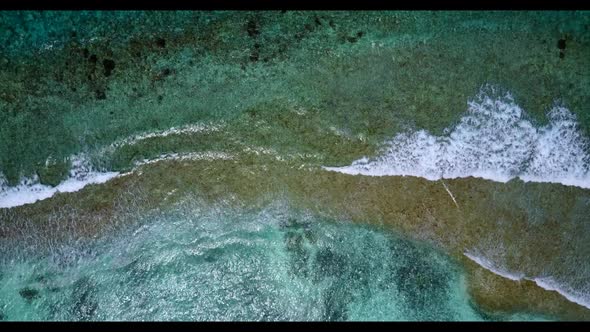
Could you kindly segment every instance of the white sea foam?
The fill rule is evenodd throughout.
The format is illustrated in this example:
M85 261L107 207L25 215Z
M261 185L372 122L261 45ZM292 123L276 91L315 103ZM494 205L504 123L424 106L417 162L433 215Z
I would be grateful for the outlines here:
M217 132L223 128L223 123L215 124L206 124L198 123L196 124L191 124L179 127L173 127L166 130L159 131L155 132L147 132L134 135L116 141L108 147L112 149L121 147L127 145L134 145L144 140L153 138L166 137L172 135L177 135L201 133L206 133Z
M22 179L19 185L11 187L7 185L5 180L0 175L0 208L8 208L32 203L49 198L60 192L74 192L80 190L90 184L94 184L103 183L120 174L117 172L99 172L91 168L89 164L83 156L75 156L71 158L72 166L70 172L69 177L55 187L44 185L39 182L39 178L35 175L31 177Z
M8 208L32 203L49 198L60 192L75 192L90 184L101 184L121 174L117 172L100 172L93 169L85 156L79 155L70 157L72 165L68 178L55 187L41 184L37 175L23 178L17 186L8 186L7 182L0 172L0 208ZM223 128L223 123L216 124L191 124L160 131L140 133L116 141L97 153L103 154L121 147L137 144L144 140L175 135L217 132ZM137 162L136 166L153 163L163 160L175 159L179 160L213 158L232 158L227 155L221 155L210 152L204 153L172 154L163 155L158 158Z
M49 198L60 192L75 192L80 190L90 184L97 184L104 183L114 178L134 173L141 166L155 163L166 160L188 161L203 160L230 160L234 158L233 155L223 152L208 151L204 152L178 153L172 153L164 154L152 159L145 159L134 163L135 168L131 172L122 174L118 172L98 172L92 168L85 157L79 156L71 157L72 167L68 178L55 187L44 185L39 182L39 178L35 175L31 177L25 178L16 186L10 187L0 172L0 208L7 208L19 206L32 203Z
M541 288L551 291L556 291L570 301L578 304L587 308L590 308L590 296L587 291L574 289L575 288L569 286L565 283L561 283L557 281L552 277L528 277L524 274L519 272L509 272L483 256L465 252L464 255L482 267L496 274L511 280L519 281L522 280L529 280L534 282Z
M415 176L434 181L447 178L478 177L504 183L517 177L524 181L560 183L566 185L590 188L590 140L583 135L575 116L564 106L556 105L546 114L549 122L546 126L535 126L523 110L508 93L498 97L493 88L486 86L475 99L469 102L467 112L456 125L446 129L443 136L435 136L423 130L398 134L386 144L384 153L375 158L362 158L345 167L323 167L328 170L354 175L383 176ZM491 272L511 280L531 280L544 289L556 291L572 302L590 308L590 291L585 283L580 284L553 276L527 276L523 273L505 268L501 256L486 257L477 253L463 253L470 259Z
M517 178L526 181L559 183L586 188L590 188L590 159L588 152L590 145L588 138L583 135L577 123L575 115L563 106L554 106L547 115L550 122L545 126L536 127L527 118L525 113L514 101L510 93L500 97L494 97L493 88L487 87L481 91L475 100L469 102L467 114L461 118L457 125L446 130L447 135L435 136L424 130L399 134L387 143L385 153L375 158L362 158L345 167L323 167L328 170L354 175L358 174L372 176L415 176L433 180L444 178L477 177L502 182Z
M544 289L556 291L562 295L570 301L576 303L590 309L590 296L588 290L584 291L577 290L573 288L566 285L561 284L551 277L538 277L532 279L538 286Z
M137 161L133 164L137 167L141 166L155 163L166 160L185 161L208 160L230 160L234 158L234 156L228 153L223 152L211 151L206 151L204 152L176 153L163 154L155 158L151 159L144 159L140 161Z
M465 252L464 255L479 265L492 272L505 278L516 281L524 279L524 273L516 273L510 272L497 265L496 263L482 256L480 256L470 253Z

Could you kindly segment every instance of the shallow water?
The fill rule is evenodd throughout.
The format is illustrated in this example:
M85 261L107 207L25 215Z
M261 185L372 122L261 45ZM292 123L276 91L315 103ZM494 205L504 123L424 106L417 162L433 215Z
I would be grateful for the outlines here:
M2 265L1 309L5 320L480 320L484 319L473 307L467 294L462 270L451 258L433 249L377 228L353 225L342 221L324 220L307 213L296 213L280 202L259 211L236 211L226 207L176 207L174 211L151 217L107 240L88 246L70 246L33 260L16 261L5 260Z
M588 12L287 12L164 12L0 13L0 35L10 42L0 45L0 320L481 320L590 319L590 246L590 108L590 33Z
M590 142L581 130L575 115L565 107L556 105L548 113L549 125L537 127L528 119L528 114L517 105L510 94L495 96L494 87L485 87L470 103L466 113L453 128L446 128L446 136L433 136L424 130L399 134L389 142L386 153L375 160L361 159L346 167L326 167L326 169L344 173L377 176L411 175L433 180L474 176L500 182L506 182L514 178L519 178L526 181L559 183L590 189Z

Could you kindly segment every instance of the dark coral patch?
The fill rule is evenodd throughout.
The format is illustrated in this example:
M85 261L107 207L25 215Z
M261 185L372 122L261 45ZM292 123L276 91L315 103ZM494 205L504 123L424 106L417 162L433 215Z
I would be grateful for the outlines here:
M96 99L98 100L102 100L106 99L106 95L105 91L101 89L97 89L95 92Z
M39 291L35 289L27 287L25 287L19 291L19 295L23 298L29 302L30 302L38 298L39 296Z
M163 38L157 38L155 44L160 48L165 48L166 46L166 40Z
M247 28L246 29L249 36L253 38L259 35L260 32L259 29L257 22L253 20L249 20L247 24Z
M106 77L110 76L115 67L115 61L114 61L110 59L105 59L104 61L103 59L104 73L105 77Z

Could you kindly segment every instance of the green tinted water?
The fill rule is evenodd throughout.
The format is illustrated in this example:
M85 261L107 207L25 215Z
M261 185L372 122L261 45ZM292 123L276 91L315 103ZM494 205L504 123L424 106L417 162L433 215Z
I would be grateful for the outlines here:
M241 211L222 206L215 209L199 207L176 207L174 211L155 216L109 239L90 246L69 246L46 257L16 262L5 259L2 265L1 308L4 320L483 320L482 316L475 311L466 292L461 268L449 258L435 250L378 229L319 219L313 215L292 211L283 204L276 204L260 211Z
M310 167L347 165L362 157L380 154L383 142L401 131L424 129L440 137L464 116L468 103L486 83L511 93L535 128L547 124L546 111L558 102L576 115L579 128L588 136L590 125L590 75L590 13L586 12L294 12L0 12L0 36L7 42L0 45L0 189L15 186L24 179L37 177L42 184L54 186L64 182L80 160L96 171L129 172L141 163L163 157L200 156L196 159L235 158L243 164L228 176L225 168L205 170L195 166L211 179L198 189L224 198L233 195L218 188L240 184L240 172L255 174L247 167L264 168L270 159L286 163L280 174ZM17 219L42 220L45 228L29 227L9 240L1 232L0 319L13 320L430 320L536 319L524 308L508 313L483 313L469 297L462 266L442 252L387 231L287 210L288 203L261 211L239 210L192 202L185 206L170 206L162 199L163 213L151 211L137 223L134 216L126 215L123 228L87 242L53 240L56 232L85 225L87 216L59 215L70 207L57 199L36 210L32 204ZM108 207L117 196L102 192L84 196L96 217L118 218ZM45 239L21 256L9 247L22 238ZM169 193L184 186L172 173L158 189ZM348 187L328 194L326 201L363 191L365 187ZM487 217L510 234L511 221L492 214ZM583 193L578 195L577 212L588 206ZM491 203L512 197L498 190ZM266 189L252 185L252 196L263 195ZM120 201L117 209L135 208L129 201ZM367 211L383 208L376 201L364 207ZM577 224L577 218L563 227L587 229ZM588 234L581 232L572 243L580 244ZM505 237L508 248L520 247L509 242L523 240ZM279 176L267 186L282 186ZM136 181L151 183L138 172ZM322 192L313 182L307 190ZM0 229L11 229L6 217ZM156 199L163 197L160 192L147 193ZM559 227L549 230L559 237ZM417 217L404 213L403 220Z

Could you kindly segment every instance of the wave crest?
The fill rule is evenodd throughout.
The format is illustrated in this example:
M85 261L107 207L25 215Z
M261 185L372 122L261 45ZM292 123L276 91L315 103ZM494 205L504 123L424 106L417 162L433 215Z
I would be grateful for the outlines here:
M564 106L556 105L546 114L550 122L544 126L536 127L528 118L525 111L516 104L510 93L497 96L492 88L484 88L474 100L469 101L467 112L454 127L447 128L444 136L435 136L424 130L399 134L386 143L386 149L381 156L369 159L365 157L345 167L324 167L325 169L353 175L359 174L373 176L415 176L433 180L445 178L477 177L502 182L517 178L526 181L559 183L586 188L590 188L589 164L590 158L588 154L589 140L583 134L577 122L576 116Z
M118 175L118 172L100 172L95 170L90 164L85 156L81 155L76 155L71 157L71 167L68 178L55 187L41 184L37 175L29 177L22 178L19 185L13 187L9 186L0 173L0 208L9 208L32 203L49 198L60 192L74 192L79 190L90 184L94 184L103 183Z

